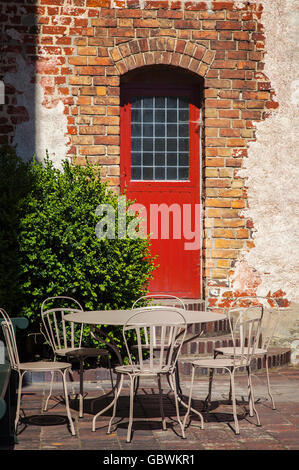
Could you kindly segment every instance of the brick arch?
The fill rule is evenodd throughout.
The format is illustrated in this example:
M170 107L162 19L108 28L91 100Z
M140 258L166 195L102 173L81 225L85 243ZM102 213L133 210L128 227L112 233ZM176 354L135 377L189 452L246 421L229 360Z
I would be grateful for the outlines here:
M135 39L119 45L109 50L110 55L120 76L131 70L147 65L160 64L178 66L191 71L203 77L205 77L215 57L215 51L211 51L202 45L199 45L194 42L182 39L176 39L168 37L161 37L157 38L151 38Z

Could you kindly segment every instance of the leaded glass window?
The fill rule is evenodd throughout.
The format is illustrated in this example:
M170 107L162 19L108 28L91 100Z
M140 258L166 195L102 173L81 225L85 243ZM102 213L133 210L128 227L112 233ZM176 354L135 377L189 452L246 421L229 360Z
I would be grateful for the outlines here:
M183 97L167 96L138 96L131 99L131 180L189 180L189 107L188 100Z

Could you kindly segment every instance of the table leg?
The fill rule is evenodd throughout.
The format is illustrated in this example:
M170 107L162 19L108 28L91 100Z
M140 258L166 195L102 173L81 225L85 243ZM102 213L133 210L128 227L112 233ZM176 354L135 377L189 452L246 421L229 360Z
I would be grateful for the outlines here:
M80 357L80 361L79 378L80 385L79 392L79 417L82 418L83 416L83 383L84 365L84 358L82 357Z
M108 349L114 353L118 359L119 365L123 365L123 361L119 350L117 346L113 340L108 335L103 329L96 326L91 326L91 334L97 341L105 343ZM111 384L111 390L103 395L92 400L92 404L91 408L93 412L95 403L99 400L101 400L113 393L114 397L111 403L105 408L98 413L95 418L103 413L112 407L119 392L119 388L121 385L121 375L117 374L116 380L116 384L113 383L113 381L111 369L110 358L108 358L109 364ZM92 425L94 429L95 424ZM95 420L94 418L94 424Z
M121 374L117 374L117 383L114 389L114 397L110 404L106 407L97 413L94 417L92 423L92 431L96 431L95 430L96 419L101 415L107 411L113 406L114 406L114 415L115 413L115 409L119 394L121 390L123 382L123 375Z

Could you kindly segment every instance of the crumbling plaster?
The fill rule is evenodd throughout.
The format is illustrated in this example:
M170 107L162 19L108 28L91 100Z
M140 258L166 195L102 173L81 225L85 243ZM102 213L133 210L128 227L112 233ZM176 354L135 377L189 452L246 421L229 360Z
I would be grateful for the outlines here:
M298 64L299 48L296 33L299 17L298 3L294 0L276 0L274 9L272 0L263 0L264 9L262 21L266 38L265 72L275 90L279 107L264 121L257 123L256 141L249 144L248 156L239 174L247 179L249 208L242 214L252 219L254 226L254 239L255 247L244 254L240 262L251 266L258 272L261 279L258 289L260 295L282 289L290 300L299 302L298 283L299 264L298 259L299 230L298 197L299 162L298 157L299 116L298 111Z
M67 118L64 112L64 103L60 100L52 101L50 106L45 103L44 89L40 83L35 79L35 67L27 62L21 54L17 58L17 73L7 73L4 77L4 83L13 86L16 90L16 106L25 107L27 114L26 119L16 126L16 130L14 135L13 144L17 146L18 153L25 161L31 159L34 152L37 161L43 161L47 152L57 168L60 168L62 160L66 158L68 141L67 134ZM14 38L18 39L14 34Z
M298 73L299 45L298 41L299 7L297 0L275 0L275 6L272 0L262 0L263 12L262 21L266 38L265 73L275 91L279 107L264 121L257 123L256 141L249 143L248 156L239 175L246 178L249 208L242 214L252 220L254 227L254 247L242 255L230 280L234 289L239 290L252 286L251 278L258 296L283 290L292 307L285 309L279 331L280 344L288 346L293 344L298 350L299 328L299 259L298 255L299 237L298 188L299 174L298 148L299 128L299 86ZM246 274L245 282L242 272Z

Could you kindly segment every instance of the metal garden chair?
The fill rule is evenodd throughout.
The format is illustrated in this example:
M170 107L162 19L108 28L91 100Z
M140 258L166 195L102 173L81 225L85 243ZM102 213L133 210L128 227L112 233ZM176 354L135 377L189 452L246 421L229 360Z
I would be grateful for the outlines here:
M75 435L75 430L70 411L66 379L66 373L71 369L71 364L63 362L57 362L41 361L20 363L14 328L12 322L5 310L0 309L1 316L4 318L1 324L8 352L11 368L18 373L18 390L17 405L15 423L15 428L16 432L19 421L20 409L23 378L27 372L51 372L53 375L56 371L61 375L62 379L67 415L72 436Z
M250 309L250 312L260 309L262 322L261 323L261 336L260 341L254 353L253 358L257 360L260 358L264 361L266 369L267 385L268 392L272 405L272 409L276 409L274 399L271 390L268 363L268 353L274 336L278 328L280 317L280 308L276 299L272 297L252 296L248 296L244 297L239 297L234 299L230 308L236 308L241 307ZM237 347L235 349L231 346L227 346L225 347L218 347L214 349L214 357L232 356L234 354L241 354L241 349Z
M79 379L80 383L79 398L79 417L83 417L83 404L84 394L83 389L84 361L90 357L106 356L108 359L108 364L110 372L110 377L112 382L111 368L109 354L106 349L93 347L82 347L83 324L65 321L65 315L74 312L83 312L83 309L79 302L70 297L60 296L48 298L43 302L41 308L42 328L42 332L53 351L55 360L59 357L63 357L67 359L73 358L79 361ZM53 374L52 376L50 392L45 405L45 410L47 409L48 401L52 393L53 379Z
M129 421L127 433L127 442L131 442L135 383L137 379L145 377L152 377L157 379L160 399L160 406L162 421L162 428L166 431L166 422L163 409L161 381L161 377L165 376L171 381L174 394L177 418L183 434L183 428L179 413L178 401L176 383L174 379L176 364L186 332L187 325L183 316L175 307L163 307L163 310L167 309L167 316L162 316L159 307L153 307L136 308L132 316L126 323L123 328L123 336L129 360L129 364L115 367L115 372L121 375L120 381L116 392L112 417L111 417L108 428L108 435L111 431L111 428L116 412L117 401L123 385L124 376L128 378L130 382L130 400ZM132 358L132 346L136 346L136 358ZM95 425L96 415L93 420L93 430L95 430ZM144 359L145 349L149 350ZM157 338L159 341L159 346L157 349Z
M190 389L188 407L184 420L184 429L190 412L193 386L195 374L195 369L198 367L214 371L216 369L225 369L229 374L232 399L232 405L235 428L235 433L239 435L239 426L236 408L235 385L235 372L243 367L247 370L248 380L249 401L250 415L256 414L258 427L260 424L259 416L255 407L253 390L251 378L251 364L260 339L261 331L261 315L248 319L248 309L238 309L234 310L230 310L228 317L232 338L232 353L229 357L219 358L212 357L191 361L192 367L192 372ZM204 424L203 415L192 407L192 411L196 413L201 418L201 427L203 430ZM211 380L213 376L210 376L210 388L208 397L211 398ZM232 317L237 311L239 315L236 320ZM233 327L233 320L235 323Z

